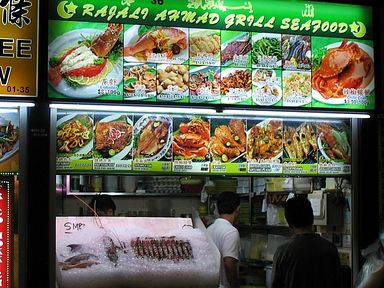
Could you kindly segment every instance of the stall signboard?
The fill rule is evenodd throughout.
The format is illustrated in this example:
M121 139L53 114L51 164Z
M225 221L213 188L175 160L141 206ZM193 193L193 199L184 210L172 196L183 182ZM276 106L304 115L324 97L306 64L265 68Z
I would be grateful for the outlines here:
M19 122L20 116L18 109L3 109L0 113L0 173L15 173L19 171L19 153L20 131L20 126Z
M127 0L110 2L80 0L66 1L55 0L49 2L48 49L49 66L48 71L48 94L50 98L104 100L179 103L202 103L235 105L296 107L308 109L322 108L372 110L375 106L373 33L371 7L348 4L302 1L282 1L184 0L180 1L160 0L147 1Z
M351 128L348 120L303 119L255 118L248 117L181 115L174 114L170 115L109 112L61 111L57 112L56 137L56 167L58 171L117 172L172 172L192 174L275 175L349 175L351 171Z
M38 1L30 1L26 0L22 1L8 0L10 1L0 1L0 95L2 97L37 97L37 91L38 69L37 65L38 53Z
M10 181L1 178L0 183L0 287L11 287L10 274L11 276L11 233L10 229L11 225L10 214L11 209L10 204Z

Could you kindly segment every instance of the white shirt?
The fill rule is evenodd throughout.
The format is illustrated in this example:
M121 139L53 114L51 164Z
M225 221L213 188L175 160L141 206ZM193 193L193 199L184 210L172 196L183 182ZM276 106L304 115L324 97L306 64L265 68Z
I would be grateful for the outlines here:
M238 230L227 220L222 218L218 218L207 228L208 232L219 251L221 255L220 274L220 288L225 288L230 286L228 282L224 268L223 257L231 257L239 260L240 250L240 238Z

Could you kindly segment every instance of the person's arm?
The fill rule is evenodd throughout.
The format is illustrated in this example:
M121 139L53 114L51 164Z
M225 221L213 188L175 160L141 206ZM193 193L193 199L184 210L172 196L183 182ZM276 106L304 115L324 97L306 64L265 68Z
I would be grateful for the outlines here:
M237 266L238 260L232 257L224 257L223 259L225 272L226 272L227 279L229 283L231 288L236 288L240 286L239 283L238 271Z

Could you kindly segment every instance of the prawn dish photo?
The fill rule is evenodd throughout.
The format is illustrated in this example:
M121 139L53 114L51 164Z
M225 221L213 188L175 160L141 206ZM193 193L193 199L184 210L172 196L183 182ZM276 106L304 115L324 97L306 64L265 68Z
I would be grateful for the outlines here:
M343 123L320 123L317 125L318 133L318 143L321 154L325 159L332 162L336 162L351 163L351 153L350 138L349 128Z
M206 159L209 158L208 148L209 144L210 132L209 122L197 117L186 123L184 121L179 123L178 130L174 132L173 139L173 151L175 160L176 159L208 160Z
M251 160L264 159L273 159L282 155L283 147L283 124L282 120L267 119L253 126L249 131L247 138L247 159L253 161Z
M316 140L316 136L315 125L309 122L299 124L298 126L289 123L289 124L284 125L283 140L284 154L284 158L288 159L288 161L292 161L305 164L316 163L317 161L317 157L318 145Z
M97 88L85 90L80 93L77 89L96 86L104 80L110 76L118 82L122 81L122 47L121 32L123 28L122 24L109 23L103 31L96 29L79 29L68 32L56 38L49 46L49 65L48 74L49 82L53 88L67 96L80 97L98 97Z
M160 159L165 156L170 156L168 151L172 143L171 139L172 129L172 122L170 118L166 117L150 115L145 115L140 118L136 123L134 129L135 145L135 149L134 158L143 158L155 161Z
M364 92L366 97L371 92L373 84L374 70L374 66L372 48L364 44L344 39L342 42L334 43L317 50L315 54L312 81L313 94L318 101L339 104L344 103L342 99L338 103L336 99L345 98L349 95L345 90L368 89L368 93ZM337 102L332 102L333 98Z
M148 61L160 63L170 63L170 60L175 60L171 63L180 64L188 59L188 45L187 38L188 40L187 29L181 28L166 27L142 25L134 25L125 31L125 42L123 52L124 56L127 61Z
M67 154L86 154L92 149L93 143L92 144L93 136L93 120L90 116L86 115L76 114L70 114L58 120L57 125L56 141L57 145L57 152Z
M221 162L232 162L241 157L245 155L246 149L246 132L245 134L246 125L242 119L231 119L228 124L229 125L221 124L214 128L214 134L211 138L210 145L210 150L212 155L215 160L220 159Z
M94 156L100 156L104 158L114 158L127 147L130 143L131 145L133 128L131 120L127 121L127 116L115 117L111 116L116 119L108 121L110 116L97 122L95 126L95 147ZM125 151L127 152L123 154L128 154L129 151ZM122 155L123 157L126 155Z

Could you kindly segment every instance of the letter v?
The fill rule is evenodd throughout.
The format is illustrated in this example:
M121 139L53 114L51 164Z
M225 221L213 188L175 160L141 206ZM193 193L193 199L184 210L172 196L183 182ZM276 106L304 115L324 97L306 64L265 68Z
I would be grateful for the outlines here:
M6 66L5 71L4 71L2 66L0 66L0 83L2 86L6 86L8 83L10 76L12 68L11 66Z

